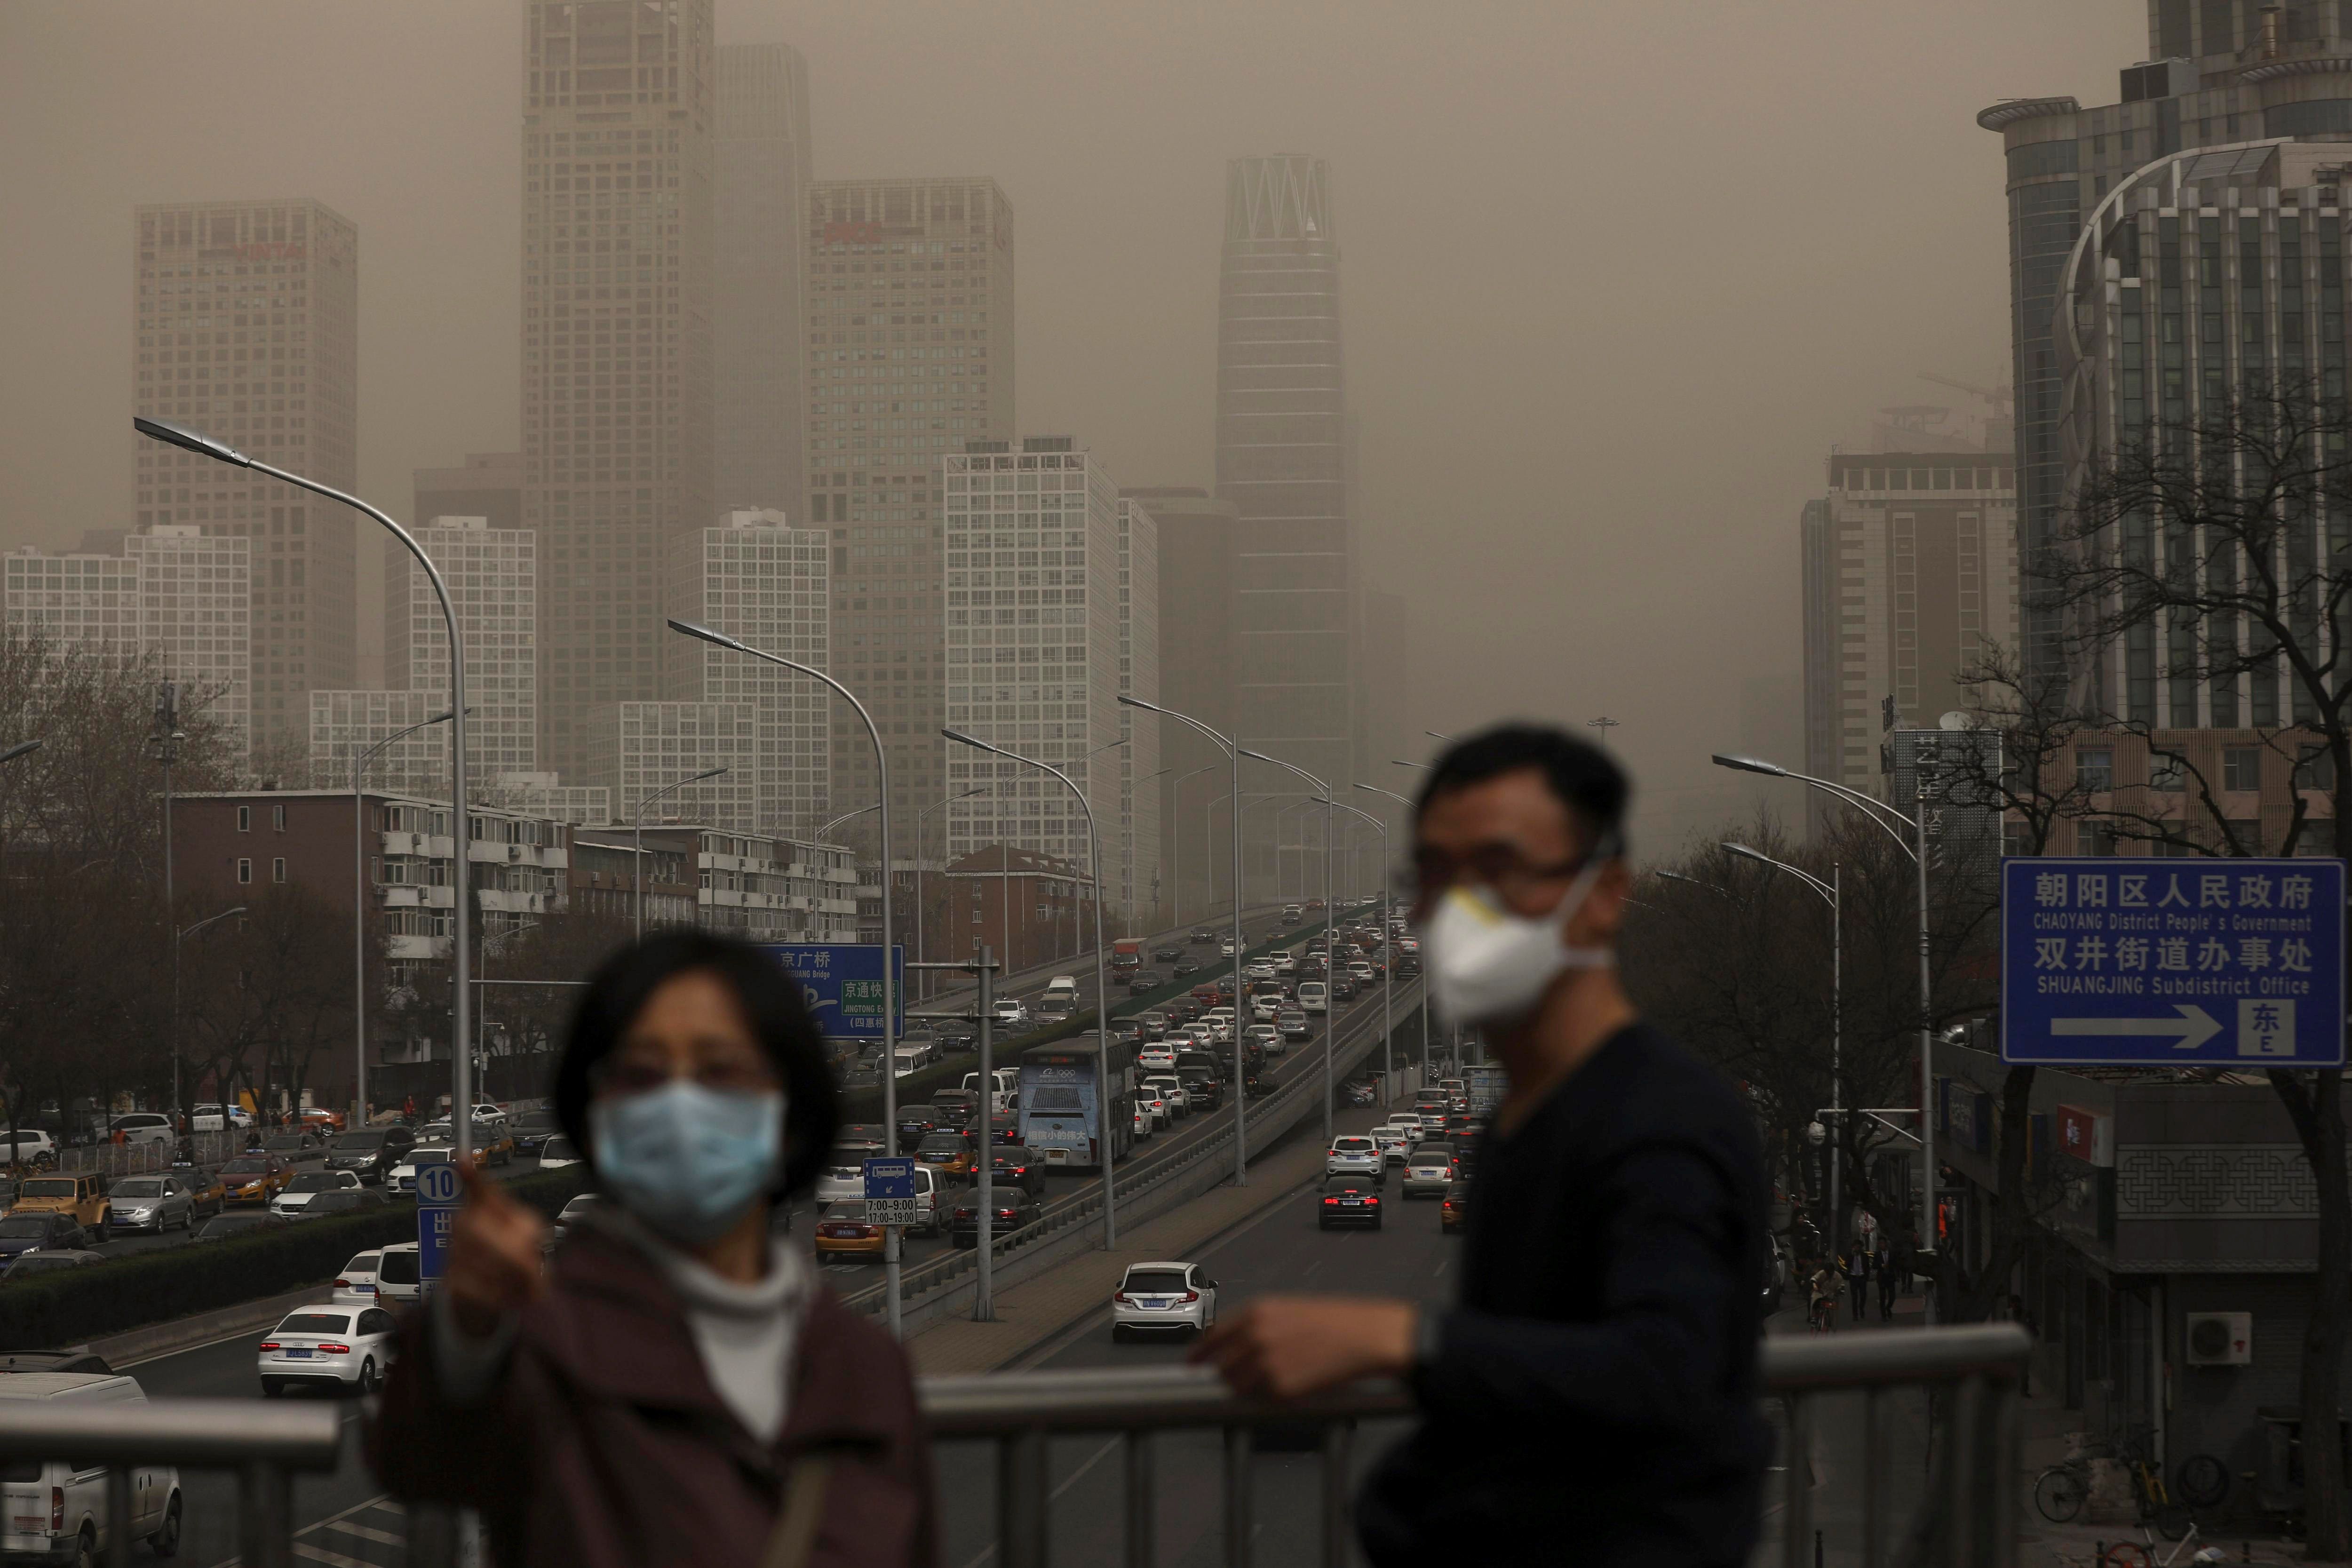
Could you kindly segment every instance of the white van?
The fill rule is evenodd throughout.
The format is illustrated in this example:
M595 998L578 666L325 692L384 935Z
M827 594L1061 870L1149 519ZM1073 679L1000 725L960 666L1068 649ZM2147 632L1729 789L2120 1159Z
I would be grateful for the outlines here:
M1308 1015L1328 1013L1328 985L1320 981L1305 981L1298 984L1297 990L1297 998L1299 1008Z
M1065 974L1053 976L1040 999L1041 1010L1058 1006L1072 1011L1076 1009L1079 994L1076 976Z
M1000 1117L1011 1115L1017 1099L1019 1078L1019 1068L1000 1067L993 1069L996 1089L993 1099L993 1111ZM969 1094L977 1093L980 1082L980 1073L970 1072L964 1075L961 1087Z
M814 1199L820 1208L839 1202L864 1201L863 1151L837 1148L819 1173ZM933 1237L943 1233L940 1205L940 1186L934 1168L918 1162L914 1169L918 1221L910 1229Z
M111 1544L104 1538L108 1468L59 1460L20 1459L0 1464L0 1555L39 1555L54 1562L92 1563ZM89 1373L27 1373L0 1376L0 1400L82 1405L145 1405L143 1390L131 1376ZM131 1517L133 1534L146 1540L158 1557L173 1555L181 1542L183 1503L178 1473L173 1467L138 1467L131 1471Z

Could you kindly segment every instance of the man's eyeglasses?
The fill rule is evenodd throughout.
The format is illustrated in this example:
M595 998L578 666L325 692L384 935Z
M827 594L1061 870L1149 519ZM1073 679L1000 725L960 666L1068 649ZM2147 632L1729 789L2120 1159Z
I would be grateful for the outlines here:
M1404 876L1407 899L1417 907L1425 907L1465 880L1492 888L1507 902L1543 891L1551 885L1571 879L1588 864L1591 857L1577 857L1553 866L1536 865L1504 847L1488 847L1459 857L1435 850L1419 850Z

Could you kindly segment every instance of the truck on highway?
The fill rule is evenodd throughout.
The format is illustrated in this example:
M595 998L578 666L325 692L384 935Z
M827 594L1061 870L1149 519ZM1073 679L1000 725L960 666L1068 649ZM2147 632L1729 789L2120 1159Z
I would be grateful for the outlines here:
M1489 1120L1507 1091L1504 1068L1491 1065L1463 1068L1461 1074L1465 1083L1472 1114L1481 1120Z
M1138 1082L1135 1045L1113 1038L1109 1046L1109 1083L1103 1082L1101 1050L1092 1037L1033 1047L1020 1055L1016 1122L1023 1145L1041 1151L1049 1168L1099 1169L1105 1146L1103 1121L1107 1110L1112 1158L1126 1159L1133 1134L1133 1100Z
M1110 967L1115 972L1129 972L1141 968L1147 939L1138 936L1114 939Z

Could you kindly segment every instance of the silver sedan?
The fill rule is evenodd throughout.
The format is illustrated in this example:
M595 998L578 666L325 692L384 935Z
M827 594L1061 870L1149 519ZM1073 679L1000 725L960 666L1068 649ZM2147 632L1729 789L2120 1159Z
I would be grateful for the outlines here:
M113 1184L109 1194L110 1227L119 1230L152 1231L159 1235L170 1228L188 1229L193 1222L194 1194L186 1182L176 1175L142 1175L123 1177Z

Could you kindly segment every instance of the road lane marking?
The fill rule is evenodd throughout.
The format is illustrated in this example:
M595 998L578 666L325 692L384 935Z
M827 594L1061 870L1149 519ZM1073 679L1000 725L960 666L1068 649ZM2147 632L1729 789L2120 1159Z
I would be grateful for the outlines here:
M1451 1259L1442 1259L1433 1272L1433 1278L1442 1276Z
M1125 1439L1113 1436L1085 1459L1058 1485L1049 1492L1046 1501L1049 1506L1059 1500L1081 1479ZM965 1564L962 1568L976 1568L994 1556L997 1548L992 1543L983 1549Z
M295 1555L327 1564L331 1568L377 1568L374 1564L331 1551L306 1541L296 1540L291 1547Z
M326 1528L356 1536L365 1540L394 1546L404 1546L405 1537L400 1534L351 1522L347 1520L339 1519L322 1521Z

